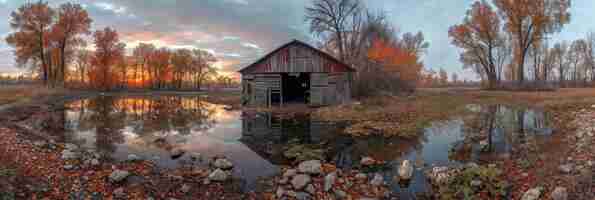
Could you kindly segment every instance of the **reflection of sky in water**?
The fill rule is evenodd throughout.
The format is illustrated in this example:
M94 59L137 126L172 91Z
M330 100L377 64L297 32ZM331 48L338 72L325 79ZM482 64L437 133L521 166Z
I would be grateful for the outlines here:
M471 117L474 119L479 119L480 124L480 130L474 129L470 129L462 118L439 122L432 123L429 127L424 129L424 137L420 141L421 144L416 146L408 153L400 159L393 162L394 168L393 170L385 174L388 181L398 174L398 167L403 159L409 159L416 167L415 173L409 185L403 186L397 182L393 181L391 185L393 189L399 193L403 199L411 199L416 192L427 191L430 187L423 172L430 169L434 166L439 166L460 165L467 161L450 160L449 155L450 151L458 144L471 144L471 151L468 159L477 162L480 156L487 153L481 153L478 143L470 138L480 136L482 132L487 133L489 125L492 124L491 134L483 136L486 140L489 136L491 139L491 151L486 154L494 153L497 154L510 152L514 144L519 142L517 138L522 135L537 136L549 135L552 131L547 126L546 117L544 113L536 110L516 110L502 106L489 107L491 106L468 105L467 109L472 112ZM519 133L524 131L524 135Z
M242 120L240 111L226 111L223 106L201 102L211 113L206 117L213 122L207 125L199 123L191 124L197 121L204 121L204 119L190 119L185 126L189 126L190 134L182 134L174 128L169 119L159 119L159 123L166 121L171 124L164 126L165 130L159 129L144 130L137 127L151 126L147 120L138 120L131 116L149 114L152 111L139 109L139 105L149 105L148 101L140 101L136 99L116 99L115 103L107 105L111 111L108 117L114 117L114 112L122 112L129 116L116 119L106 119L115 121L124 120L124 126L112 131L120 133L124 142L115 142L113 150L108 150L110 158L121 161L126 159L131 153L146 159L154 160L159 167L173 168L189 160L189 153L181 158L175 160L171 159L169 151L153 142L157 139L162 138L175 148L181 148L188 152L198 153L205 159L220 155L224 155L235 164L234 174L243 178L246 183L247 188L253 188L255 180L261 176L271 176L278 172L277 167L257 154L238 140L242 138ZM103 147L96 142L98 137L97 128L103 124L90 117L98 113L88 106L89 100L70 103L65 113L67 124L67 129L74 133L70 135L69 140L87 148L97 149L101 152L102 148L111 149L110 147ZM183 107L193 103L184 102L179 109L194 109ZM103 99L94 99L93 101L100 101Z
M480 155L478 141L487 138L488 127L492 127L490 136L491 140L492 153L505 153L510 151L514 145L520 143L519 135L550 135L551 131L547 126L544 113L536 110L516 110L502 106L489 106L471 105L466 107L472 113L468 116L460 116L447 121L433 123L424 130L424 135L417 140L385 139L373 139L355 140L337 136L328 131L333 127L322 126L307 119L303 122L296 118L286 122L273 116L243 117L241 111L226 111L223 106L208 103L196 98L165 97L165 99L143 98L118 98L85 100L71 103L65 113L67 121L67 129L74 133L69 135L70 141L106 152L115 160L125 160L129 154L135 154L146 159L154 159L159 167L173 168L190 159L188 154L177 160L170 159L169 148L181 148L189 152L200 153L205 159L223 154L235 164L234 174L245 180L248 188L254 188L257 177L274 175L279 169L272 160L281 152L276 149L270 156L267 148L283 148L291 137L303 137L310 142L328 141L328 147L334 148L329 158L339 161L341 166L347 166L356 163L363 156L371 155L392 161L393 169L384 173L395 191L400 193L402 198L407 199L415 192L425 191L428 187L423 171L435 166L456 165L472 160L477 160ZM403 188L397 182L390 182L397 173L399 164L405 159L410 160L417 168L411 183ZM169 146L158 145L155 141L162 138ZM479 122L476 126L467 123L468 117ZM464 159L459 161L449 157L451 152L458 152L456 159ZM107 129L115 133L97 133ZM115 134L105 136L101 134Z

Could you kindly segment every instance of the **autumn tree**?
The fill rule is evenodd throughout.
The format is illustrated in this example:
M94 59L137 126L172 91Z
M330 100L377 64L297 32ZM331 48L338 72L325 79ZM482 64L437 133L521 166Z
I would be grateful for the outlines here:
M112 88L114 83L118 80L117 75L113 70L114 66L124 58L125 44L119 41L118 33L114 30L108 27L107 27L102 30L98 30L93 34L94 38L94 42L96 49L92 61L93 66L90 72L90 81L94 84L96 88L107 90Z
M559 85L564 86L565 86L565 75L567 72L567 64L566 55L568 51L568 46L567 42L563 41L564 42L556 43L551 51L551 53L553 58L553 62L557 65L558 73Z
M79 49L75 54L74 62L74 66L79 76L80 82L84 85L86 82L87 71L89 70L91 66L91 62L92 54L89 50Z
M175 86L179 89L183 88L182 87L183 80L185 75L189 73L191 69L193 60L192 55L192 51L187 49L178 49L173 52L171 56L171 64L173 68L173 76L175 84Z
M504 20L505 24L505 31L512 37L514 50L514 59L517 63L517 80L521 83L524 81L525 63L528 51L534 43L539 42L547 35L560 31L565 24L569 23L570 17L569 9L570 7L570 0L494 0L494 3L499 10L500 14Z
M573 85L576 86L580 76L579 72L579 68L581 63L583 59L583 54L582 52L585 47L586 49L586 41L583 39L580 39L573 41L566 55L567 55L568 64L569 66L569 70L572 70L570 74L570 77L573 82Z
M171 52L168 48L162 47L162 48L155 50L152 54L149 60L149 65L152 69L152 79L154 83L153 86L158 89L163 89L167 80L171 79L170 72L171 72L170 63Z
M481 67L481 69L474 69L475 73L480 73L480 76L487 78L488 84L488 88L494 89L499 82L498 74L501 69L503 61L506 55L501 53L506 52L506 45L505 38L501 31L501 23L499 17L490 4L485 1L478 1L473 4L471 9L467 11L467 14L462 23L451 27L449 30L449 35L452 40L452 44L464 50L461 56L461 60L467 67L472 68Z
M150 67L148 66L151 56L156 49L156 47L152 44L141 43L136 47L134 48L133 52L133 56L136 62L135 65L136 65L134 75L134 79L138 81L139 80L140 80L141 86L146 86L147 79L151 73L150 72Z
M69 56L67 50L71 50L84 43L85 42L81 35L91 34L90 27L92 22L86 10L79 4L66 3L59 6L58 13L58 17L56 22L51 29L52 41L56 42L56 47L58 48L60 57L59 58L56 77L57 81L65 81L66 66L69 61L72 60Z
M441 68L439 71L439 81L441 86L446 86L448 83L448 75L447 71Z
M458 84L458 74L456 73L452 73L451 77L451 81L454 85Z
M215 68L212 67L213 63L218 62L214 55L206 51L198 49L194 49L192 52L192 68L191 68L193 76L195 88L201 89L202 83L206 80L208 76L215 73Z
M416 52L412 52L407 50L404 45L398 42L392 42L381 40L376 40L368 51L368 55L369 59L381 65L382 67L382 71L389 73L396 74L403 83L413 87L420 76L423 66Z
M8 44L15 48L14 52L16 59L16 63L20 66L29 66L36 70L39 66L44 84L47 84L49 67L48 65L47 48L48 44L50 27L54 21L55 11L45 2L41 1L37 3L26 3L20 7L15 11L11 13L9 23L14 32L7 36L6 41Z
M312 4L306 8L306 14L305 19L310 25L310 31L321 37L326 37L330 43L337 47L340 60L347 60L346 54L347 32L350 30L354 16L359 16L362 6L360 0L314 0Z

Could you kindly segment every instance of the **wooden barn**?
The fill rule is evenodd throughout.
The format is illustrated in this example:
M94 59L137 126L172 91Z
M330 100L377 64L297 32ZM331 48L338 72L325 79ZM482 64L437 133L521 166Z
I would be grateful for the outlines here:
M242 98L245 105L263 106L282 105L289 103L298 103L307 104L313 106L321 106L339 104L349 101L351 98L351 93L352 75L355 70L347 65L326 53L319 50L301 41L295 40L280 47L248 66L240 70L242 77Z

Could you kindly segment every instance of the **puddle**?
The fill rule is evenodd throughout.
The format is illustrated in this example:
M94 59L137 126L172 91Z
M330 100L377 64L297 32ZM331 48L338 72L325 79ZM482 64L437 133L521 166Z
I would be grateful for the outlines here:
M552 132L548 127L546 114L538 110L500 106L486 106L472 105L468 106L470 113L447 121L435 122L425 129L419 138L410 140L395 138L379 138L353 139L341 135L344 125L311 121L308 115L284 116L273 115L266 113L248 113L226 110L226 106L209 103L198 97L165 96L159 97L118 97L102 96L68 103L65 110L55 114L63 116L66 133L64 137L66 141L95 149L116 161L125 160L129 154L135 154L142 158L156 161L157 166L164 168L174 168L191 161L190 155L198 153L205 159L223 154L234 163L234 175L242 179L243 190L254 190L260 177L271 177L280 171L280 166L291 163L282 155L289 142L304 144L322 144L326 151L324 155L326 160L334 162L340 167L349 168L357 164L363 155L389 161L392 168L382 172L392 188L404 198L409 198L416 193L430 190L422 172L434 166L459 165L471 161L480 163L524 153L526 148L533 148L531 144L546 140ZM405 159L411 160L417 169L411 182L405 185L394 182L392 177L397 174L398 164ZM176 148L184 149L188 153L177 159L170 158L170 151Z

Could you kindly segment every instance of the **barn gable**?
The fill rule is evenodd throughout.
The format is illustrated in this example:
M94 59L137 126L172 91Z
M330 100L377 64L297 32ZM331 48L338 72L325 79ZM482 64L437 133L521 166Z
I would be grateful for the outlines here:
M326 53L319 50L303 42L295 40L280 47L248 66L238 71L242 74L269 73L285 73L289 72L293 73L298 72L323 73L354 72L352 71L356 71L352 68Z

